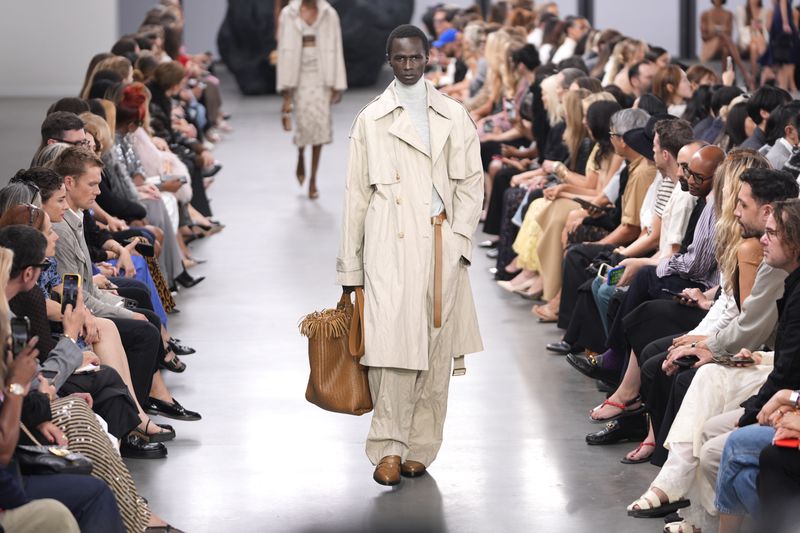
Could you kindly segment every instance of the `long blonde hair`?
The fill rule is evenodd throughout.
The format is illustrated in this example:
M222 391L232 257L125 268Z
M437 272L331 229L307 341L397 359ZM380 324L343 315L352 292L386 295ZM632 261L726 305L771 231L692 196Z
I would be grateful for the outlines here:
M749 168L770 168L770 164L767 159L755 151L741 148L732 150L728 153L725 159L718 167L714 175L715 185L714 196L716 216L715 232L716 240L716 246L715 253L719 270L722 278L726 280L726 292L730 294L734 285L734 279L738 263L738 249L742 242L740 226L734 214L738 194L742 183L740 179L743 172Z
M2 358L0 358L0 378L4 383L7 374L6 359L6 349L8 340L10 333L10 309L7 299L4 297L0 299L0 346L2 346ZM8 283L13 261L13 251L7 248L0 247L0 286L4 290Z
M558 75L551 75L543 80L540 85L543 97L547 101L543 102L548 118L549 123L552 126L560 122L563 116L563 109L559 102L558 92L560 80Z
M569 150L569 168L581 174L583 169L576 169L575 167L581 143L586 137L586 130L583 124L583 111L582 100L591 94L587 89L580 89L573 91L568 91L564 98L563 107L566 126L563 136L563 139Z

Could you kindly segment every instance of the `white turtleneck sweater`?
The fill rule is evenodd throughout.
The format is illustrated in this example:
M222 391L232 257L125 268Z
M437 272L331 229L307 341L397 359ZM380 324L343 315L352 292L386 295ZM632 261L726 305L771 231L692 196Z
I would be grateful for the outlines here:
M428 103L427 86L423 76L417 83L412 86L408 86L395 79L395 90L400 104L409 115L410 119L418 133L423 145L427 148L428 155L432 157L431 150L430 132L428 114ZM431 217L436 216L444 211L444 204L436 189L432 186Z

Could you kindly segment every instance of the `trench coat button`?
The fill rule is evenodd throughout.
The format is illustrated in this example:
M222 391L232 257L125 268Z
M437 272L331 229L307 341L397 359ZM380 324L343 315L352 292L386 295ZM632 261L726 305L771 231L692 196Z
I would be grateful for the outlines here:
M395 177L396 181L400 181L400 179L399 172L396 172L396 176Z
M401 239L405 238L404 237L404 232L399 232L398 234L398 238Z
M401 198L397 197L399 198L396 198L396 204L399 205L402 203Z

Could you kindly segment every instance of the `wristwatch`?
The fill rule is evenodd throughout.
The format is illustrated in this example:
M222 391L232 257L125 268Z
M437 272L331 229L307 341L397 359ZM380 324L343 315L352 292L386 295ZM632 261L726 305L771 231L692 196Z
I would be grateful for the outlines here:
M790 403L794 405L795 408L800 408L800 391L792 391L789 397L789 399Z
M17 396L24 396L24 388L21 384L15 383L10 383L6 389L8 393Z

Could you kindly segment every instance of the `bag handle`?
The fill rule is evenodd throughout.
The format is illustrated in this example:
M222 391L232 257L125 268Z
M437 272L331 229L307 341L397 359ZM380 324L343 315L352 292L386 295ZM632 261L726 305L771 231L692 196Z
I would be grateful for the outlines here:
M352 357L360 357L364 355L365 351L365 344L363 324L364 318L364 302L363 289L360 287L355 287L355 303L350 326L349 337L349 351Z
M29 437L34 444L38 446L42 446L25 425L21 420L20 423L21 428L25 434Z

